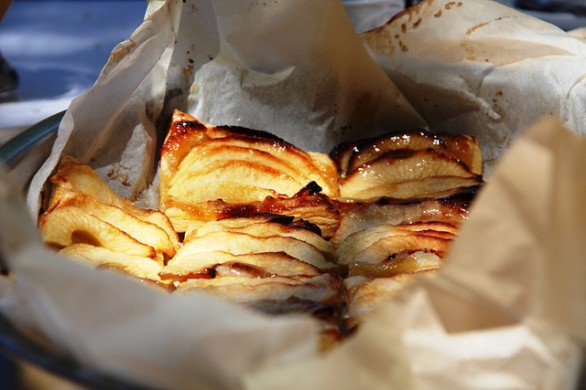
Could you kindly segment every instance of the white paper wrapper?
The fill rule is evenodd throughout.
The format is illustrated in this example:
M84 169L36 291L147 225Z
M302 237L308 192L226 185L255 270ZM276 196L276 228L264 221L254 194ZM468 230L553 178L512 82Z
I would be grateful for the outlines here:
M501 154L519 134L542 116L552 115L561 119L567 127L579 133L586 134L586 86L585 79L586 45L579 39L550 24L489 0L469 0L463 1L435 0L424 2L397 16L395 21L361 36L370 53L385 70L411 103L434 130L452 133L467 132L479 138L482 146L488 174Z
M94 87L71 105L60 131L53 153L31 186L29 202L36 211L36 194L62 154L69 154L90 165L118 192L130 198L137 198L152 179L155 149L165 134L156 134L157 123L163 131L173 109L184 110L209 123L220 125L235 125L270 131L305 149L326 151L342 140L394 130L426 125L381 69L366 53L339 1L276 1L268 3L251 1L239 2L224 0L170 0L163 5L155 2L148 10L149 17L128 40L117 46Z
M586 313L581 306L586 294L583 282L586 271L582 248L586 244L578 237L586 228L585 219L570 213L558 213L559 207L572 211L580 205L567 200L583 198L584 185L574 185L583 172L579 167L586 150L586 139L577 137L553 119L534 126L510 151L501 162L473 207L472 213L451 250L445 267L436 279L422 279L389 305L382 307L360 330L357 336L328 356L251 375L247 379L252 388L270 389L276 383L293 381L303 388L322 388L327 385L335 388L452 389L574 389L581 362L581 346L586 342Z
M436 26L427 33L432 45L415 48L406 32L401 39L411 48L392 61L376 57L402 90L402 94L368 56L338 1L305 1L244 2L188 1L150 2L147 19L128 40L117 46L94 88L70 105L52 154L33 181L26 207L4 172L0 174L0 229L3 256L11 270L10 278L0 277L0 310L23 328L37 333L90 368L136 383L161 388L336 388L571 389L580 368L580 348L586 341L586 314L582 308L585 297L582 231L586 231L581 205L586 181L579 168L586 155L586 142L554 121L542 122L519 140L493 172L438 279L418 282L372 316L351 339L324 357L316 352L317 323L307 317L270 317L202 295L167 294L116 274L95 271L56 256L42 246L26 210L37 212L39 191L60 157L68 153L92 165L121 194L136 199L148 188L156 190L155 164L165 122L172 108L186 109L212 123L240 125L271 131L304 148L323 150L342 139L363 137L372 132L424 125L423 117L439 128L478 135L494 158L548 106L563 100L568 112L577 115L574 101L583 101L584 92L562 88L578 72L573 61L558 62L557 56L547 56L529 67L535 73L503 92L519 115L486 121L485 102L464 86L468 80L485 83L503 68L515 72L517 67L540 56L527 53L528 61L513 49L515 61L497 58L491 33L475 43L474 50L492 51L490 72L458 51L453 40L470 26L465 6L455 6L448 12L463 13L438 39ZM544 24L515 14L517 25L495 35L512 37L501 44L500 55L510 54L504 47L518 48L519 40L546 41L545 48L553 50L553 41L536 34ZM423 77L433 61L444 89L428 97L444 108L445 116L422 105L415 92L431 83ZM544 67L540 77L552 86L550 65L568 70L557 77L562 85L537 95L529 81L535 81L538 67ZM466 0L485 9L481 15L510 17L511 11L491 2ZM581 43L546 25L558 42L575 42L574 53L583 50ZM448 2L432 1L420 8L442 6L447 15ZM433 50L444 55L432 61L424 54ZM412 33L417 36L426 24L422 21ZM507 122L505 135L499 133L501 122ZM405 72L409 63L417 79ZM415 113L406 95L422 113ZM569 113L563 120L572 126ZM427 44L420 36L417 45Z

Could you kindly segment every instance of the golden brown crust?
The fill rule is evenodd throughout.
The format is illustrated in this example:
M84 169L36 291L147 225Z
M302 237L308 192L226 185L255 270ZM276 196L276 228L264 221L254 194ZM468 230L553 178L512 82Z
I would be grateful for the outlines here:
M482 175L482 154L477 140L473 137L466 135L455 135L435 134L425 130L419 129L398 133L391 133L368 139L341 144L332 150L331 155L335 161L342 177L354 172L364 165L375 160L384 154L393 151L421 151L430 149L455 159L463 164L473 173L477 175Z
M304 151L269 133L236 127L208 125L185 113L176 110L161 151L160 172L161 210L143 210L114 193L92 169L66 157L51 180L54 188L49 209L40 218L40 229L46 242L66 255L96 268L120 271L180 293L198 291L275 314L297 312L310 313L324 324L321 341L323 348L329 349L361 323L380 303L392 297L417 276L433 274L439 270L462 221L467 218L469 205L481 183L482 161L477 142L472 137L439 135L417 130L343 144L334 149L330 155Z
M88 196L103 204L109 205L120 208L129 214L143 221L151 223L157 226L165 232L176 250L179 246L179 242L177 234L167 216L161 210L143 209L138 207L133 203L115 193L96 173L91 167L80 163L72 157L64 157L55 173L50 179L52 186L52 192L49 207L51 207L58 201L72 193L83 194Z
M268 133L235 127L220 127L203 124L195 118L176 111L161 153L161 207L170 217L176 230L183 231L190 220L199 223L218 218L227 210L236 210L232 205L237 204L239 210L255 209L259 212L272 212L265 209L270 206L290 209L288 215L294 215L293 207L299 209L303 200L311 207L317 197L297 195L312 183L316 183L324 195L334 197L338 196L338 185L333 162L328 155L317 153L308 153L279 138ZM328 220L332 214L327 207L324 220ZM202 187L206 187L205 191L196 191ZM332 231L332 226L326 226L328 231Z

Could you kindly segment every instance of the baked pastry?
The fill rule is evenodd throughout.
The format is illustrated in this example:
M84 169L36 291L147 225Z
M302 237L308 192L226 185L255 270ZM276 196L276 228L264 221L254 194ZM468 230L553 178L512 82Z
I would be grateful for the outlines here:
M421 198L397 199L384 197L372 202L354 202L344 203L340 208L342 212L339 226L332 240L335 245L339 245L346 237L358 231L381 225L400 225L418 222L438 221L448 223L457 227L470 215L468 210L479 188L475 186L462 189L455 189L445 196L437 198Z
M173 280L178 292L195 290L204 291L238 303L245 303L271 313L279 313L296 311L313 312L327 309L331 310L339 307L341 296L341 279L334 273L336 265L329 261L333 259L333 245L307 226L295 223L293 219L269 215L260 215L250 218L240 218L212 221L187 232L182 247L161 272L161 277L166 280Z
M99 178L91 168L78 162L70 157L66 157L50 180L53 185L49 207L39 218L40 232L45 243L69 257L75 258L88 265L98 268L107 268L125 272L139 278L157 282L160 281L159 273L168 259L173 257L179 247L178 237L165 214L157 210L144 210L114 193L103 180Z
M125 212L141 220L155 225L165 232L176 250L179 246L179 242L177 234L167 216L159 210L146 209L138 207L132 202L116 194L96 173L92 168L79 162L72 157L66 156L62 160L56 172L50 179L52 186L49 208L50 208L63 197L62 193L72 192L86 195L101 203L117 207L121 209Z
M161 181L161 209L166 212L178 232L184 232L190 223L200 223L217 219L226 213L226 207L237 205L245 213L240 216L246 216L246 206L254 209L249 215L259 212L262 207L258 204L268 199L275 199L277 203L293 198L304 201L306 197L319 193L329 197L336 197L338 193L337 175L334 163L328 155L317 153L308 153L269 133L228 126L221 127L204 124L188 114L176 111L174 115L161 151L160 175ZM324 213L328 215L330 206L326 199L322 198ZM287 214L297 216L294 210ZM307 202L314 200L307 197ZM309 220L307 216L298 215Z
M366 164L376 160L386 153L394 151L422 151L431 150L459 161L467 167L472 174L482 175L483 164L481 151L477 140L473 137L466 135L457 135L437 134L421 129L396 133L383 134L378 137L343 143L333 148L330 154L337 164L337 168L342 179L358 170Z
M416 197L438 197L443 196L452 189L476 186L482 182L482 162L480 149L475 139L467 136L434 135L425 131L411 131L400 135L394 134L383 135L377 138L344 144L334 149L331 154L335 160L340 174L340 197L348 199L371 200L381 197L389 197L405 199Z
M260 214L276 214L292 217L299 221L307 221L320 231L323 237L328 238L334 234L339 224L339 211L328 197L320 193L321 188L312 182L292 196L268 196L262 200L244 203L228 203L222 199L210 200L193 204L186 201L179 201L171 197L167 198L165 212L173 222L178 232L184 232L191 228L198 227L208 222L226 218L251 217Z
M437 270L427 270L416 273L403 273L390 277L380 277L374 278L363 276L350 276L344 280L344 289L346 293L344 300L346 305L346 309L344 319L344 327L350 332L358 327L377 307L394 298L402 292L409 284L413 283L416 278L423 277L433 277L437 274Z
M482 157L477 141L469 136L437 135L418 130L399 134L387 134L376 138L343 144L335 148L331 154L338 166L340 187L341 215L340 225L332 239L336 247L337 264L347 267L347 277L344 282L346 306L346 328L353 329L379 304L395 294L418 275L435 273L440 269L450 245L457 234L460 223L468 217L468 207L482 183Z
M482 159L476 139L466 136L437 135L419 130L341 144L328 154L303 151L269 133L234 127L208 125L187 114L176 111L161 150L160 173L160 210L143 210L117 195L90 168L66 157L51 180L53 189L49 207L40 218L40 228L45 242L67 256L94 267L118 270L182 294L202 292L273 314L301 312L316 316L322 323L321 347L328 348L350 333L379 305L397 294L419 276L433 276L439 271L475 196L482 184Z

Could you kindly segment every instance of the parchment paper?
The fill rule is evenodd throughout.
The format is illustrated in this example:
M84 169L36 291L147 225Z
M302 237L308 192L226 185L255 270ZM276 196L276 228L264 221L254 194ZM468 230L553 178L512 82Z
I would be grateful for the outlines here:
M122 195L139 198L146 188L156 188L156 152L167 115L173 107L188 109L214 123L228 122L272 131L291 141L304 140L316 151L342 139L365 136L360 126L375 130L412 127L423 123L400 93L361 47L339 1L281 1L267 2L191 1L152 2L147 19L128 40L118 45L94 88L70 105L52 155L33 181L26 206L4 171L0 171L0 225L2 253L10 268L10 277L0 277L0 310L17 323L95 370L157 388L393 388L568 389L574 386L581 362L580 348L586 341L584 244L580 234L586 229L581 200L585 194L581 167L586 155L586 142L554 120L544 121L522 136L525 128L511 127L510 131L521 137L491 175L437 279L416 283L374 314L352 338L324 357L316 353L317 324L305 317L270 317L202 295L167 294L114 273L92 270L52 254L41 243L28 212L37 212L39 190L61 155L69 153L93 165ZM532 19L510 29L512 48L519 36L535 40ZM469 0L465 4L480 3L490 15L510 12L493 3ZM528 97L511 93L510 102L525 113ZM469 59L445 56L446 68L469 63ZM470 119L462 134L486 127ZM479 69L462 65L460 82ZM425 67L427 59L411 56L413 68ZM568 95L553 88L549 93L569 103ZM554 55L552 65L574 69L573 62L558 63ZM332 47L336 37L343 37L344 45ZM273 98L276 89L291 96ZM437 94L437 104L445 102L445 95ZM305 11L308 19L298 27ZM364 124L365 108L371 115ZM314 45L305 41L319 36ZM577 89L575 99L584 97Z
M586 46L583 41L546 22L533 18L513 9L489 0L468 0L464 1L433 0L423 2L399 15L392 22L372 31L361 34L361 38L371 54L405 95L410 102L434 130L459 134L464 129L478 138L482 147L488 175L502 153L519 134L542 116L553 115L561 119L567 127L581 134L586 133L584 114L586 110Z
M424 126L424 122L380 68L368 55L357 36L340 2L335 0L319 1L307 0L287 1L169 0L165 4L155 3L148 10L148 18L128 40L117 46L94 87L86 94L73 102L64 121L51 156L31 185L29 200L34 213L38 191L62 154L72 155L85 163L90 163L116 191L130 198L137 198L152 180L153 163L171 113L175 109L185 110L206 122L219 125L235 125L270 131L305 149L327 151L341 140L411 127ZM160 124L157 137L156 124Z

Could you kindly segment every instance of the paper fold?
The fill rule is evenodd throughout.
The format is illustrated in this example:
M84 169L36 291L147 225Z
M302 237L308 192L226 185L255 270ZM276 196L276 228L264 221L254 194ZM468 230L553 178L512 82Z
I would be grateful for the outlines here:
M488 175L501 155L524 130L545 115L553 115L559 118L572 130L582 134L586 133L584 114L586 110L586 90L584 64L586 60L586 46L583 41L574 37L555 26L490 0L468 0L464 1L435 0L423 2L396 16L393 21L377 29L361 34L361 38L371 54L433 130L454 133L466 132L477 137L482 147Z
M474 204L471 215L451 249L444 267L436 279L421 279L392 302L381 307L358 332L356 336L326 357L252 374L247 379L251 389L270 388L280 381L288 383L303 374L306 380L301 382L304 388L319 389L326 383L333 383L341 388L486 389L515 388L574 389L582 368L582 351L585 344L582 303L586 298L582 283L586 265L581 256L564 251L550 255L552 241L551 218L557 208L553 193L568 199L578 190L572 186L558 187L559 183L571 178L577 167L559 172L554 166L573 165L575 154L562 152L569 147L586 151L586 141L562 127L559 121L547 119L535 125L508 151ZM585 219L559 222L562 232L571 227L577 232L586 231ZM565 257L561 265L559 255Z

